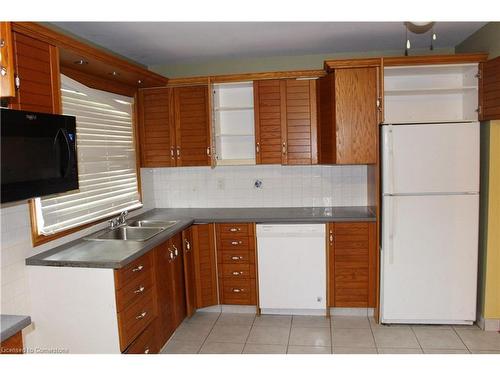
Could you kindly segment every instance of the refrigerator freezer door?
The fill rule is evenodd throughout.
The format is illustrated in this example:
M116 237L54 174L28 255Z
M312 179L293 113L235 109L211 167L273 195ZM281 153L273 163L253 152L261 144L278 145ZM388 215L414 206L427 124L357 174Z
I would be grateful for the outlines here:
M403 125L387 125L382 127L382 133L383 151L382 155L383 185L383 194L411 194L479 192L479 123L450 123Z
M460 323L474 321L476 316L476 298L478 239L478 215L479 195L458 195L432 196L384 196L383 201L382 267L381 295L382 303L381 311L383 323Z

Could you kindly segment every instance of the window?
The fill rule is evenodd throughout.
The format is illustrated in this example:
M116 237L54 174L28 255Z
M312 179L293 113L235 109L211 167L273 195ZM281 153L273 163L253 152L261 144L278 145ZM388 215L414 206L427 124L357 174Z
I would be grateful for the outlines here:
M138 188L133 121L133 99L115 94L89 88L65 76L61 76L61 90L63 114L75 116L77 127L77 150L79 181L79 190L35 199L35 214L38 234L46 236L106 218L123 211L142 207Z

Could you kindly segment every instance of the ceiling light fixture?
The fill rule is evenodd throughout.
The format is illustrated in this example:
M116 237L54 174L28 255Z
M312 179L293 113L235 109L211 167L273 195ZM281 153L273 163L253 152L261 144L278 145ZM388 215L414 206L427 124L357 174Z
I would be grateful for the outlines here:
M435 34L434 28L435 22L404 22L405 29L405 33L406 37L405 44L405 56L408 56L408 52L411 47L411 43L408 34L408 32L419 35L424 34L431 31L431 36L430 51L434 50L434 43L437 38L436 32Z

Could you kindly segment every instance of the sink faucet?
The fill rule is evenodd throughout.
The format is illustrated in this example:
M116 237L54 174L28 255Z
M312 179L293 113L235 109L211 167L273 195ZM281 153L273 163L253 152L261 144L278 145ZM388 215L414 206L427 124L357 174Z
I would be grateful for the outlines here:
M128 211L124 210L126 211L121 212L119 216L108 221L110 230L111 229L114 229L120 226L125 224L127 215L128 215Z

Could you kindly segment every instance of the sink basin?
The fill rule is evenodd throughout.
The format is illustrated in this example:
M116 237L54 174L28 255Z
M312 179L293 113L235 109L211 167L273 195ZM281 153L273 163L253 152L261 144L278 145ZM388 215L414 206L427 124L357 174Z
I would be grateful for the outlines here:
M166 227L139 227L123 226L111 230L107 230L99 232L86 238L88 240L118 240L141 241L145 241L149 239L163 231L167 229Z
M153 228L164 228L166 229L171 227L175 225L178 221L167 221L145 220L138 220L127 224L128 227L132 227Z

